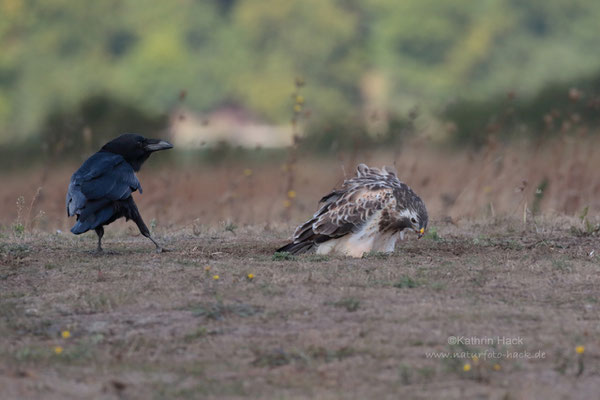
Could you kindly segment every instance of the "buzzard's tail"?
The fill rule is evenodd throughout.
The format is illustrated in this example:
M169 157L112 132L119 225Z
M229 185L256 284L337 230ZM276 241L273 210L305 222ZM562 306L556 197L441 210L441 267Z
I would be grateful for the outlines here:
M306 241L302 242L291 242L284 246L275 251L279 253L286 252L295 255L306 253L314 247L315 243L311 241Z

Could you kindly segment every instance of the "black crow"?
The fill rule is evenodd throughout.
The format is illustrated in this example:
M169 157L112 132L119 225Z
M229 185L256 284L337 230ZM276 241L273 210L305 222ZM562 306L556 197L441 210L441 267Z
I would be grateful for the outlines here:
M70 182L66 198L67 216L77 215L77 222L70 231L77 235L93 229L98 236L98 244L97 251L102 252L101 241L104 231L103 226L109 224L122 217L134 220L142 235L150 239L156 246L157 252L164 251L151 236L149 231L142 218L132 197L132 193L138 190L142 193L142 188L136 174L152 152L169 149L174 146L166 141L155 139L148 139L136 134L124 134L105 144L97 153L87 159L83 164L73 175Z

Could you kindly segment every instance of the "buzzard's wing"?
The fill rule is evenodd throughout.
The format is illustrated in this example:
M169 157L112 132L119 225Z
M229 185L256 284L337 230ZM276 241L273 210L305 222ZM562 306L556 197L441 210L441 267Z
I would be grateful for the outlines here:
M313 217L312 229L315 234L326 235L332 238L336 238L361 228L374 213L381 210L395 200L391 189L385 188L369 189L368 187L358 186L348 191L335 202L327 206L322 207L323 212L319 215ZM298 239L302 239L298 232L294 236Z
M70 182L66 198L67 216L77 215L77 222L71 231L77 234L97 227L110 219L113 214L112 202L130 197L132 192L138 190L142 191L141 186L131 166L119 155L103 152L99 152L90 157L73 175Z

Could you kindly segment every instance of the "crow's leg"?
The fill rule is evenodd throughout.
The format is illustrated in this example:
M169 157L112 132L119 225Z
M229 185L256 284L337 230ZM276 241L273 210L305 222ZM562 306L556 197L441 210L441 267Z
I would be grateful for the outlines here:
M135 203L131 197L128 205L130 213L130 218L135 222L139 229L141 234L151 240L155 244L157 253L165 252L170 250L162 248L152 237L149 230L143 220Z
M95 231L98 236L98 240L97 251L99 253L103 252L103 250L101 244L101 240L104 234L104 230L102 226L99 226L95 228Z

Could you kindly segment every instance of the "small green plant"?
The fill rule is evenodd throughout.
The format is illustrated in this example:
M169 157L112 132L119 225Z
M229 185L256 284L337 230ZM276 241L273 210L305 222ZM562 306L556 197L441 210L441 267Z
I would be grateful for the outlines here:
M561 272L572 272L572 268L570 264L566 260L562 259L552 259L551 263L552 263L553 268Z
M275 252L272 257L272 261L293 261L297 260L297 257L287 252Z
M198 339L204 338L208 335L208 331L206 327L201 326L196 329L192 332L184 336L184 341L187 342L192 342Z
M322 262L329 261L330 259L330 257L326 255L316 254L311 254L306 257L306 260L310 262Z
M235 223L229 221L225 224L224 229L226 232L230 232L235 235L236 234L235 231L238 227Z
M303 354L314 360L321 360L327 362L338 361L352 356L356 354L356 350L350 347L346 346L336 349L330 349L320 346L309 346Z
M548 178L544 178L538 185L534 194L534 197L532 205L532 214L536 215L540 213L541 203L543 199L549 184Z
M434 227L430 227L427 232L424 236L425 239L434 241L435 242L441 241L442 240L438 233L436 228Z
M400 278L401 279L392 285L395 286L393 287L402 289L407 288L415 288L421 285L422 284L418 281L409 276L405 275Z
M39 187L36 192L31 201L30 205L27 208L25 205L25 200L24 196L19 196L16 202L17 212L17 216L16 220L13 224L12 227L14 235L18 237L22 237L27 229L31 228L32 225L35 220L43 218L45 214L41 210L38 215L34 217L31 216L32 211L34 208L35 204L41 193L42 189L43 188Z
M407 385L411 384L411 372L412 370L410 366L406 364L400 364L398 371L402 384Z
M25 228L23 221L23 212L25 205L25 201L24 196L19 196L16 201L17 213L17 218L13 226L13 231L16 236L20 237L24 234Z
M421 377L423 381L428 382L432 381L434 377L436 372L434 368L427 366L423 366L425 367L417 368L416 370L417 374Z
M225 304L220 301L213 303L206 303L195 305L191 310L194 315L204 317L215 320L221 320L228 316L234 315L240 317L248 317L263 312L263 308L249 304L239 303Z
M365 253L363 254L363 258L366 259L386 259L392 254L390 253L381 252L375 251L370 251L372 252Z
M554 370L563 375L573 374L577 377L581 376L585 370L585 346L581 344L574 346L574 355L569 352L565 352L564 349L559 350L556 355L557 363L554 367ZM575 368L573 368L573 364L575 364Z
M7 261L12 261L16 263L20 263L25 261L26 257L31 254L32 250L29 245L19 243L9 244L0 244L0 258L4 258L6 262Z
M579 217L581 225L580 227L574 226L571 227L571 232L576 236L592 236L600 234L600 224L593 224L588 218L589 206L586 206L583 210Z
M289 352L279 348L270 351L256 352L255 358L251 363L251 365L259 367L268 367L272 368L281 366L289 364L294 361L301 360L300 356L294 352Z
M37 346L26 346L18 349L14 354L15 359L18 361L30 362L34 362L44 360L51 356L51 351L45 348Z
M330 303L326 303L326 304L330 304L336 307L344 308L349 312L354 312L358 310L360 306L360 300L354 297L347 297L339 300L335 302Z
M15 223L14 225L13 223L13 230L14 234L18 237L22 237L25 231L25 227L23 224L19 223Z

